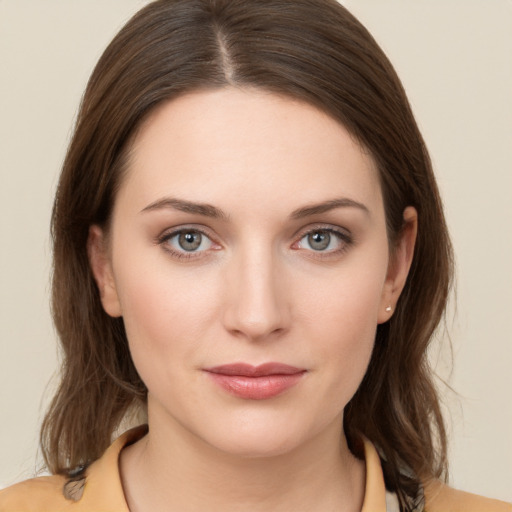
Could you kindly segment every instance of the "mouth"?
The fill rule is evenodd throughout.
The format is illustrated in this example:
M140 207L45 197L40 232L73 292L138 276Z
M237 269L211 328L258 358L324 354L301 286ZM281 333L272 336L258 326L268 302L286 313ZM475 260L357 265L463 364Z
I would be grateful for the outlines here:
M216 384L223 390L239 398L251 400L262 400L271 398L280 395L297 384L305 374L307 370L284 364L271 362L256 366L244 363L239 363L224 365L208 368L204 370L213 381Z

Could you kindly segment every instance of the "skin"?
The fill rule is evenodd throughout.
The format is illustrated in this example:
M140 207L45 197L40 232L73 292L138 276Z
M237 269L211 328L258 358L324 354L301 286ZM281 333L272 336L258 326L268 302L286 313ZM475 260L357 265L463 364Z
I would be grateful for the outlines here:
M413 254L417 220L413 207L405 210L406 229L394 251L388 245L382 195L374 161L339 123L310 105L258 90L229 88L191 93L160 106L141 127L134 142L127 174L116 198L109 237L97 226L90 227L89 256L106 313L124 318L132 358L148 390L149 435L121 452L120 467L129 510L290 511L360 510L364 495L364 464L349 452L342 429L343 411L364 376L372 351L377 324L388 320L405 282ZM228 394L212 381L203 369L227 363L242 362L258 365L272 360L307 370L299 383L279 396L264 400L247 400ZM201 230L202 241L197 251L184 252L175 233L178 229ZM201 212L181 211L165 200L171 199L211 205L224 213L214 218ZM303 208L339 199L358 202L314 213ZM313 235L330 236L330 244L319 251ZM302 208L302 216L292 215Z

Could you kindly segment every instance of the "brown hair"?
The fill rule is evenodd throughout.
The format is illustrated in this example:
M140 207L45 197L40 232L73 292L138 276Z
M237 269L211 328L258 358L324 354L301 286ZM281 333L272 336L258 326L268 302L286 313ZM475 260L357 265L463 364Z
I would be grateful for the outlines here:
M345 409L344 428L351 448L357 453L359 436L365 435L380 449L387 488L397 492L402 510L412 509L411 503L421 495L420 479L446 477L446 436L433 377L427 358L427 347L443 315L452 278L452 251L429 157L399 79L385 55L365 28L335 0L160 0L147 5L128 22L104 52L88 83L61 175L53 210L52 231L54 248L53 313L63 353L61 383L42 426L41 445L49 471L62 473L98 458L107 447L116 428L133 405L145 401L146 389L135 370L129 352L122 319L111 318L103 311L88 262L86 247L89 225L108 223L133 134L154 107L188 91L232 85L260 88L311 103L342 123L374 157L379 169L391 247L403 228L403 209L412 204L419 213L419 231L409 278L391 321L378 326L373 356L361 386Z

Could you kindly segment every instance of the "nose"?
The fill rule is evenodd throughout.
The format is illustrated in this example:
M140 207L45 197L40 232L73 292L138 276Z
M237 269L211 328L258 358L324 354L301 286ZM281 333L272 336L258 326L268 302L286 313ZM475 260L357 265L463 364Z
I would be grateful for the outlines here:
M253 341L260 341L277 337L283 334L290 328L290 313L283 273L276 256L268 246L257 248L253 246L235 256L228 272L225 300L224 325L229 332L238 337Z

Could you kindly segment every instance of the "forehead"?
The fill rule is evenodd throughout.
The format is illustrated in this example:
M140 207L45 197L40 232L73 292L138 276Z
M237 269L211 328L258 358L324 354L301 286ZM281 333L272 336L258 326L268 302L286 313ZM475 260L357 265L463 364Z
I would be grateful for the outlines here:
M120 191L120 196L129 196L130 202L142 208L159 197L167 194L214 203L235 203L238 196L247 207L258 201L273 209L280 207L293 209L306 203L325 200L327 196L348 196L355 200L381 204L380 187L377 170L372 158L340 123L311 105L286 97L259 90L227 87L223 89L194 92L165 103L149 116L140 129L132 145L127 173Z

